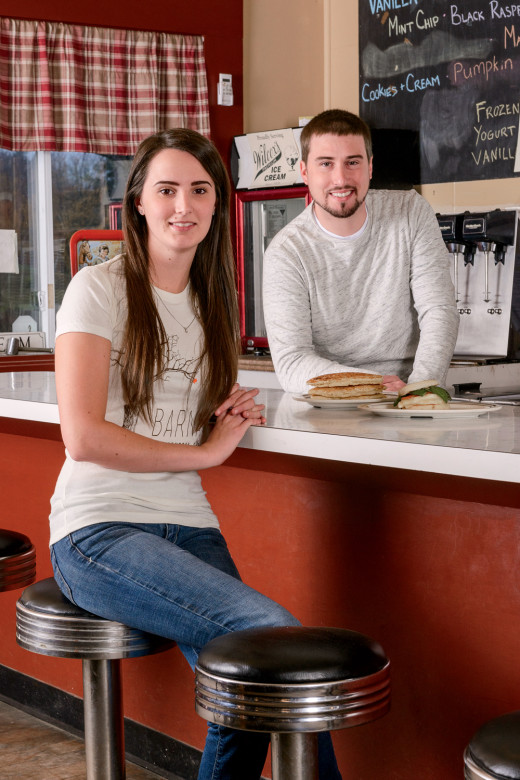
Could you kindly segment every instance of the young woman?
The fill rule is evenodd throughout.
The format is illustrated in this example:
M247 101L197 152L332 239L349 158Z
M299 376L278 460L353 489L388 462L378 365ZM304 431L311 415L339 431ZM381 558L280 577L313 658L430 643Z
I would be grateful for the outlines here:
M263 425L263 406L255 402L257 390L245 390L236 383L238 353L237 306L229 226L229 182L221 158L212 143L194 131L177 129L161 132L143 141L134 159L123 203L124 254L105 263L81 270L70 283L57 319L56 379L62 434L68 452L51 503L51 555L56 580L67 597L82 607L99 615L175 640L193 668L200 649L216 635L249 627L298 624L297 620L283 608L242 583L201 485L198 471L223 463L251 425ZM233 731L210 724L199 774L200 780L258 780L269 744L267 736ZM327 734L320 752L324 779L340 778Z

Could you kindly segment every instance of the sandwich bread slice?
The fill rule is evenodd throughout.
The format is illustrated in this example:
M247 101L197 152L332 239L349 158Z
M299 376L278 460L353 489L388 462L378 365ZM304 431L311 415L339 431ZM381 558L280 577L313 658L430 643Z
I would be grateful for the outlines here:
M382 380L382 376L378 374L372 374L360 372L341 372L321 375L308 380L309 390L309 395L314 398L353 399L363 399L384 398Z
M439 386L437 380L428 380L407 384L398 391L398 396L393 405L401 409L422 409L426 410L447 408L449 402L452 398L445 389Z

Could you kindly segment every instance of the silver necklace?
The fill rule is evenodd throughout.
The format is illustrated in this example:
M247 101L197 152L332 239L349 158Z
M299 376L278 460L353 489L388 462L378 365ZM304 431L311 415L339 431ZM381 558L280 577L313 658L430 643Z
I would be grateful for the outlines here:
M163 306L170 315L183 329L186 334L193 323L197 318L196 313L193 318L187 326L184 326L175 316L171 310L159 294L157 292L157 297Z

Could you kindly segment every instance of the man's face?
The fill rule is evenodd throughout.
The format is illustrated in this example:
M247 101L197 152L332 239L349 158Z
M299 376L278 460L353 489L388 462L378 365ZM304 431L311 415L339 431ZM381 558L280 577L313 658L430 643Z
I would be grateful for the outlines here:
M357 135L339 136L330 134L311 137L307 163L300 162L303 181L307 184L314 203L315 213L323 227L339 235L349 235L357 231L363 224L366 214L365 208L361 208L367 194L372 173L372 158L368 160L363 136Z

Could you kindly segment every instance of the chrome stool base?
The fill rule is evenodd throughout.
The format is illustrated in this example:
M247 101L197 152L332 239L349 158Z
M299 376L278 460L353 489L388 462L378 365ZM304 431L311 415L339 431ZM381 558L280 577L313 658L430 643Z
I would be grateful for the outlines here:
M300 780L315 780L318 776L318 744L317 733L302 732L286 733L280 733L272 732L271 737L271 763L273 780L280 780L284 778L296 778Z
M25 590L17 603L17 643L29 651L49 656L81 659L83 670L83 691L87 780L124 780L126 775L125 764L121 672L121 659L142 656L160 652L173 646L173 642L94 615L76 606L64 597L53 577L36 583Z
M390 705L389 663L379 645L361 634L340 629L324 628L287 627L283 628L262 628L236 632L216 638L205 646L199 655L196 670L196 712L209 721L235 729L271 733L273 780L314 780L317 776L317 733L367 723L386 714Z

